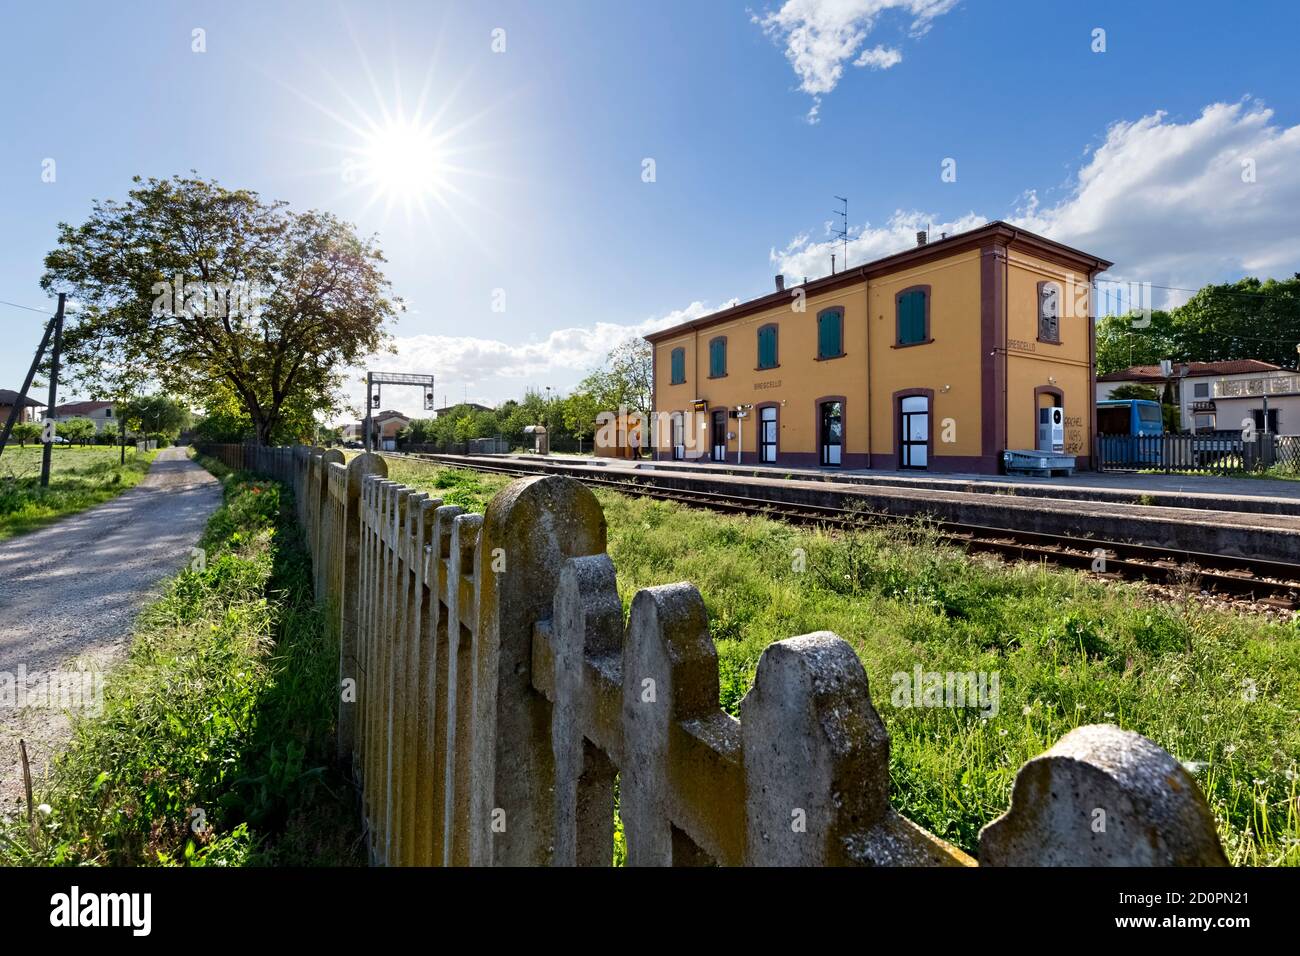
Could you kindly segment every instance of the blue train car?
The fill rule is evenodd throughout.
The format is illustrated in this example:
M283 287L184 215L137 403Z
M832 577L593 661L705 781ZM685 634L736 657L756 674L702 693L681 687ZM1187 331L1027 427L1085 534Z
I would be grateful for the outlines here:
M1112 465L1130 465L1136 467L1161 464L1163 444L1157 437L1164 434L1163 415L1160 403L1155 401L1126 399L1098 401L1097 406L1097 427L1103 460Z

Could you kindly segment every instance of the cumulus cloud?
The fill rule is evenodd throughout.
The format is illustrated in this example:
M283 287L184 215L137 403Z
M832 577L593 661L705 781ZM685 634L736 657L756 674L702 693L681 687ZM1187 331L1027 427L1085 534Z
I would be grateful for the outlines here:
M917 231L929 230L934 238L975 228L988 222L990 218L972 212L948 221L927 212L897 210L882 226L874 227L869 223L862 227L851 227L847 246L849 266L856 266L914 246ZM804 278L816 278L829 274L832 254L836 257L836 269L843 269L845 261L844 244L839 238L814 242L808 233L801 233L780 249L772 248L770 255L771 263L792 282L800 282Z
M456 403L464 399L490 405L521 396L527 387L550 385L564 392L601 363L612 349L627 340L684 322L736 303L734 299L711 307L700 301L669 313L626 324L602 322L589 326L560 329L535 342L512 343L496 338L428 334L394 337L393 352L369 357L364 367L391 372L435 374L437 405ZM385 386L381 391L382 407L417 416L424 416L421 390L403 386ZM344 392L356 415L365 411L364 369L350 369ZM342 421L354 421L354 415L345 413Z
M881 15L895 10L911 17L910 35L917 38L929 30L934 20L953 9L959 0L788 0L779 9L751 17L768 36L784 46L786 57L798 77L800 90L813 96L813 104L807 116L809 123L817 123L822 96L834 90L842 77L845 62L852 60L854 66L875 69L888 69L903 60L900 49L878 45L863 51L866 41L876 28Z
M1256 101L1209 105L1197 118L1181 124L1160 111L1131 122L1116 122L1082 166L1068 195L1057 203L1045 206L1033 192L1009 220L1051 238L1092 251L1115 261L1114 275L1158 282L1167 285L1196 287L1205 282L1243 274L1282 275L1300 269L1300 230L1295 229L1295 215L1300 206L1300 126L1283 127L1274 123L1274 113Z
M851 266L912 247L917 230L930 228L933 235L965 231L997 217L1116 262L1110 274L1118 279L1150 282L1157 286L1191 288L1244 275L1286 276L1300 269L1300 231L1294 227L1295 210L1300 209L1300 127L1276 125L1273 112L1255 101L1208 105L1198 117L1180 123L1161 111L1110 126L1101 144L1089 152L1058 202L1045 203L1031 190L1016 209L964 214L954 219L923 211L897 211L883 226L855 229L848 247ZM828 274L831 253L843 254L838 240L815 242L801 233L783 248L771 250L772 264L795 280ZM1166 306L1185 300L1186 293L1155 289L1155 305Z

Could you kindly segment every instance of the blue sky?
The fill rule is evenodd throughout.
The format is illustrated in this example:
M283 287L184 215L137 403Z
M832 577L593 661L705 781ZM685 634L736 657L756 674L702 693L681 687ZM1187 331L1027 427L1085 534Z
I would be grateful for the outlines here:
M766 292L778 270L799 277L828 272L833 195L850 197L851 264L903 248L918 225L950 230L1007 218L1115 261L1114 275L1179 288L1251 274L1285 276L1300 268L1300 92L1293 46L1300 18L1294 3L1256 3L1243 10L1211 3L1051 3L1008 0L807 0L695 3L241 3L25 4L5 10L0 35L0 299L45 308L38 280L58 222L84 220L93 198L124 197L133 175L165 176L190 170L303 207L327 208L379 237L396 290L410 307L393 330L398 353L375 360L376 368L437 373L440 395L495 403L533 386L571 387L618 340ZM402 105L411 116L428 79L422 114L447 138L443 201L391 209L345 175L371 129ZM0 386L17 387L39 337L42 317L1 304ZM385 407L418 408L415 390L385 396ZM941 181L943 160L956 160L956 182ZM1105 29L1105 52L1093 52L1095 28ZM41 181L46 159L55 160L55 181ZM206 51L193 52L193 30L202 29ZM496 29L504 30L504 52L492 50ZM654 182L642 178L646 159L654 160Z

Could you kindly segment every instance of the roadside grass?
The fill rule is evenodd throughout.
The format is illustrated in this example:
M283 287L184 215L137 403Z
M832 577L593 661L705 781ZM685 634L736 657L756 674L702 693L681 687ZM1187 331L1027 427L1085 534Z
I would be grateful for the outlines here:
M294 520L290 492L277 483L229 473L218 462L198 459L224 482L224 502L211 518L200 544L205 557L177 575L138 619L128 659L107 677L102 715L77 720L70 748L55 761L35 839L18 820L0 833L0 862L39 865L361 865L360 832L349 785L332 769L338 650L328 611L315 607L309 559Z
M1142 733L1166 749L1192 771L1211 805L1228 858L1236 865L1300 865L1300 624L1206 607L1189 591L1181 602L1157 601L1138 585L1100 582L1084 573L965 555L920 522L834 533L755 517L725 516L597 489L609 525L609 543L625 611L638 588L689 579L703 595L719 657L721 706L733 715L752 682L761 650L775 640L823 629L836 632L857 650L867 672L875 705L891 734L892 799L897 809L926 828L977 855L979 829L1006 810L1016 770L1078 725L1107 722ZM896 675L925 672L988 672L999 679L997 711L895 705ZM389 458L389 477L478 512L509 478Z
M139 452L133 447L126 450L125 464L119 465L120 449L108 446L65 447L53 449L51 459L51 481L48 488L40 488L41 447L9 445L0 456L0 540L38 528L61 518L87 509L111 499L137 484L146 476L156 451Z

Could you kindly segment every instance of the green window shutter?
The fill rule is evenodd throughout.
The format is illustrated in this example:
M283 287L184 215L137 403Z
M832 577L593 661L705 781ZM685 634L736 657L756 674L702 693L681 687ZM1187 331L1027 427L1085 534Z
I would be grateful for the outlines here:
M818 358L828 358L837 356L842 353L842 313L838 311L823 313L818 320Z
M917 290L907 293L900 297L898 304L898 344L914 344L924 341L926 337L925 322L926 301L924 291Z
M777 331L775 327L769 327L759 330L758 337L759 368L770 368L777 365Z
M685 382L685 362L684 349L674 349L671 354L671 380L672 384L681 384Z
M715 340L710 343L710 375L714 377L719 377L726 374L726 345L725 340Z

